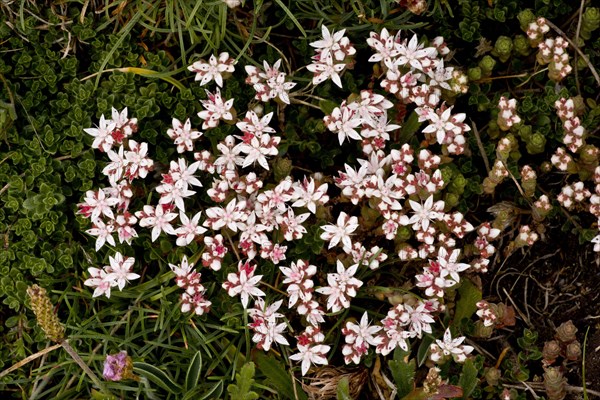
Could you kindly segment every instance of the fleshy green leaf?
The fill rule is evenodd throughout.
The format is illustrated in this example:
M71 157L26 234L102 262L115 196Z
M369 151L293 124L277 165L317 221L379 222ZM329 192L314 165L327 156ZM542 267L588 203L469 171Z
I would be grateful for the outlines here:
M345 375L338 383L337 388L337 400L352 400L352 398L350 395L349 390L349 381L348 379Z
M189 391L193 390L198 384L201 372L202 366L202 357L200 351L197 351L192 360L189 366L186 374L185 385L186 390Z
M253 362L247 362L241 369L240 373L236 373L236 383L228 385L227 390L232 400L254 400L259 398L258 394L250 389L254 382L255 366Z
M469 279L465 279L458 290L459 296L459 300L457 301L455 315L452 324L454 326L458 326L462 319L471 317L476 312L477 308L476 303L482 299L482 294L479 288L477 288Z
M286 372L286 368L272 356L267 355L261 352L257 354L256 359L257 366L260 372L266 376L265 385L272 387L278 391L278 393L281 397L293 400L297 399L302 400L306 400L307 397L300 387L296 386L297 397L296 397L291 376Z
M142 362L133 362L134 372L146 378L150 381L154 383L163 389L173 394L177 394L181 392L181 387L176 383L173 380L167 373L156 367L150 364Z
M399 398L402 398L409 394L414 388L414 378L416 367L416 363L414 359L409 360L410 352L402 350L399 346L394 352L394 359L389 361L389 366L397 388L397 393Z
M477 376L478 372L477 368L473 364L472 360L467 359L463 366L462 372L459 379L459 386L463 389L463 394L462 398L466 400L476 387L478 382Z
M417 131L421 124L418 120L418 115L413 111L404 123L401 129L400 133L399 142L402 143L408 143L415 132Z
M432 342L436 339L430 336L424 336L419 347L417 351L417 357L418 367L422 366L427 359L429 352L429 348Z

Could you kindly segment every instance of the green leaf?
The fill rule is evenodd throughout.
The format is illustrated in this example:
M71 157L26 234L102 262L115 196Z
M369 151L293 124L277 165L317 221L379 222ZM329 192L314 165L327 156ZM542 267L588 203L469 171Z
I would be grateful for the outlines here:
M419 347L417 351L417 362L419 367L422 366L427 359L430 345L434 342L435 338L431 336L427 335L429 336L424 336Z
M160 387L165 390L173 394L177 394L181 392L181 387L176 383L173 380L167 373L156 367L150 364L142 362L133 362L134 372L146 378Z
M275 2L279 5L292 21L300 31L306 39L307 35L304 29L297 19L295 17L293 13L285 6L281 0L275 0Z
M182 400L194 400L217 399L221 399L223 391L224 385L223 380L218 380L220 381L209 383L203 383L197 386L192 390L186 393Z
M198 400L203 400L207 399L214 394L214 398L219 398L221 395L223 391L223 387L224 385L223 381L220 381L215 384L209 387L202 397L198 398Z
M292 400L306 400L307 397L300 387L296 387L297 398L294 391L294 383L292 380L290 375L286 372L286 368L272 356L259 352L255 359L258 368L261 373L265 375L267 379L264 384L277 390L280 396Z
M454 319L451 325L456 327L459 326L462 319L471 317L476 312L477 308L476 303L482 299L482 294L479 288L477 288L469 279L464 279L458 291L460 297L456 305L456 309Z
M352 397L350 396L349 389L349 382L348 377L344 376L338 383L337 390L337 400L352 400Z
M186 390L189 391L193 390L198 384L201 372L202 366L202 359L201 352L197 351L192 360L189 366L186 374L185 385Z
M116 398L114 395L101 392L94 389L92 389L91 399L94 400L115 400Z
M462 372L459 379L459 386L463 389L463 394L462 398L466 400L476 387L478 382L477 376L478 372L471 359L467 359L463 366Z
M335 108L339 105L333 101L325 99L319 101L319 107L323 113L327 115L332 113Z
M398 346L394 352L394 359L389 361L388 364L396 385L398 398L402 398L408 395L414 388L414 379L416 367L416 363L414 359L409 359L410 351L404 351Z
M250 389L254 382L255 366L253 362L247 362L241 369L240 373L236 373L236 383L228 385L227 390L232 400L254 400L259 398L258 394Z
M421 124L418 120L418 116L416 112L413 111L408 118L404 123L401 129L399 139L399 143L403 144L404 143L408 143L415 132L417 131Z

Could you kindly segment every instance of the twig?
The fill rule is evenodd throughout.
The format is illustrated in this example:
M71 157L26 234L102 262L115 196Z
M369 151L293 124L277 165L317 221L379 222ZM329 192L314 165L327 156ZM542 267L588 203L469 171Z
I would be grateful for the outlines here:
M234 244L232 239L228 232L225 232L226 236L228 239L233 251L235 254L238 261L241 261L241 259L237 250L237 248Z
M531 392L533 396L536 400L540 398L535 392L531 386L530 386L525 382L523 382L523 385Z
M591 71L599 86L600 86L600 77L598 73L585 54L581 50L577 44L572 41L563 31L550 21L546 19L546 23L560 35L569 42L569 43L582 58L588 67Z
M59 365L55 365L46 375L44 375L41 381L37 387L34 386L34 388L31 393L29 400L35 400L47 385L52 377L54 373L59 367Z
M546 391L544 387L543 383L535 382L524 382L522 384L526 384L530 387L536 389L534 390ZM575 386L565 385L565 390L569 392L579 393L583 393L583 388ZM502 384L503 387L519 389L526 389L526 387L522 385L514 384ZM598 391L587 389L588 394L591 394L595 396L600 397L600 392Z
M18 362L0 373L0 378L2 378L15 370L36 359L44 355L61 347L61 344L56 344L52 346L31 355Z
M495 365L495 369L499 369L502 362L506 355L510 349L510 347L505 347L502 351Z
M490 173L490 168L489 161L485 152L485 149L482 142L477 128L475 122L471 120L471 122L472 130L475 136L477 144L485 166L488 176Z
M279 293L286 296L286 297L289 296L288 293L284 292L281 290L263 281L261 281L261 285L262 284Z
M533 205L530 200L525 194L521 186L512 173L509 169L507 163L503 161L502 162L504 166L504 167L515 184L518 190L522 196L527 202L532 209Z
M587 342L590 326L588 325L585 335L583 344L582 355L582 376L583 392L583 396L585 400L589 399L588 398L587 392L586 375L586 360Z
M531 74L527 73L522 73L520 74L507 75L492 77L479 78L478 80L472 81L476 83L481 83L494 80L502 79L506 79L517 78L526 77Z
M519 314L523 320L528 326L530 329L534 329L534 327L531 323L519 308L504 287L503 291L515 309Z
M103 393L108 394L110 393L102 382L83 360L76 351L72 348L68 342L68 340L64 340L61 344L65 350L71 357L83 370L90 378L94 383Z
M10 182L5 185L5 186L0 189L0 195L2 195L5 191L9 189L10 185ZM25 172L19 175L20 178L24 177L26 173Z
M134 308L130 308L123 316L120 320L119 323L114 326L111 330L109 334L109 336L113 336L120 327L121 325L120 323L126 320L131 314ZM103 345L103 342L99 342L90 354L90 358L98 352ZM78 377L75 374L68 382L66 387L69 388Z
M581 2L578 14L578 22L575 37L575 41L576 39L579 44L579 38L582 21L583 9L585 4L585 0L581 0ZM581 95L579 79L578 74L578 69L576 66L574 69L577 90L579 95ZM578 61L578 55L576 52L574 59L574 64L577 65Z
M289 357L286 357L288 362L289 368L290 366L289 372L291 377L294 395L295 400L297 400L299 399L296 384L296 380L292 370L293 370L293 366L291 360L290 361ZM287 351L286 354L287 356Z

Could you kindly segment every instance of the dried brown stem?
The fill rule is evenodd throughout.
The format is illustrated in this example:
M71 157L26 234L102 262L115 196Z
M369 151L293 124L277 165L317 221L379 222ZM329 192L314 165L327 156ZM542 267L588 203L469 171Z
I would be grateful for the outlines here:
M12 372L16 370L30 362L44 355L61 347L61 344L56 344L45 349L33 354L14 364L10 367L1 372L0 373L0 379Z
M483 159L484 164L488 175L490 174L490 168L489 161L485 152L485 149L481 140L477 127L473 121L471 121L472 130L475 136L477 142L478 148Z

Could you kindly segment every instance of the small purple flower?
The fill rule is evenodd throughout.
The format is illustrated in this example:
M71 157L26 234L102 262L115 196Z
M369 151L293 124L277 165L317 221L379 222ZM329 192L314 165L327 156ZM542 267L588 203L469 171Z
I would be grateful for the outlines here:
M112 355L107 355L104 365L103 376L106 380L113 381L118 381L129 378L132 374L132 365L131 358L127 355L127 351L124 350L120 352Z

